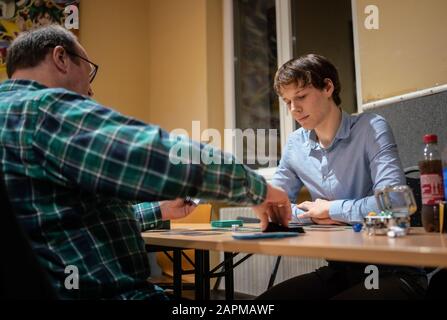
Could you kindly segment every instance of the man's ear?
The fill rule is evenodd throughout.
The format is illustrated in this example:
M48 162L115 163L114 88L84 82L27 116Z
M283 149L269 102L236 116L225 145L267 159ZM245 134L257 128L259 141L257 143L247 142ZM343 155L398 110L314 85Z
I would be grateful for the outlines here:
M65 49L61 46L57 46L53 49L51 59L52 57L52 61L56 67L59 71L65 74L68 73L69 64L69 60L70 58L67 53Z
M323 81L325 82L325 86L324 90L327 94L328 96L332 96L332 95L334 91L334 85L331 79L327 78Z

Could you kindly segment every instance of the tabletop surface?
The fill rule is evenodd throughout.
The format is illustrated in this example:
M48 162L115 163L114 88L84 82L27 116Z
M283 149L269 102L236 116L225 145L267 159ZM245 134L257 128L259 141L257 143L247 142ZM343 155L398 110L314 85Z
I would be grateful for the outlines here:
M214 229L208 224L173 224L171 230L142 232L146 244L173 247L232 252L256 253L270 255L299 256L321 258L332 260L372 263L429 266L434 267L447 267L447 234L427 233L421 228L412 228L409 235L399 238L390 238L385 235L377 235L371 236L364 232L356 233L350 228L343 227L334 229L322 230L306 229L306 233L291 238L273 239L239 240L233 239L231 230ZM250 227L255 227L258 225L246 225Z

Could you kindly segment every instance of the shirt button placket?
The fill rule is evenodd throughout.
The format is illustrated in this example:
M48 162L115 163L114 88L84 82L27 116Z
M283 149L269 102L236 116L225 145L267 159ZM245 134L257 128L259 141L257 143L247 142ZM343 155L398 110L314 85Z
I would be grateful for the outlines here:
M326 150L322 149L322 160L321 171L322 175L323 183L326 184L326 181L328 177L328 167L327 154Z

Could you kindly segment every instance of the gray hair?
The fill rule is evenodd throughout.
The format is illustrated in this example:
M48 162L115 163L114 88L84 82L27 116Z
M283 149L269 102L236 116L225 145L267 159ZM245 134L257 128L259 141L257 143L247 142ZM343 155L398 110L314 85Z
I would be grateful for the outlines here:
M40 64L45 58L48 52L53 48L60 45L70 52L77 52L76 48L77 40L76 36L64 28L58 25L50 25L22 33L15 39L7 50L6 67L8 78L11 78L12 74L20 69L31 68Z

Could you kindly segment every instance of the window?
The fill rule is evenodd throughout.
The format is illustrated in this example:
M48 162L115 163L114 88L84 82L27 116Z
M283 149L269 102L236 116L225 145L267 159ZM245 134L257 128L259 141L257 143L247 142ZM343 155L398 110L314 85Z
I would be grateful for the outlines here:
M277 57L276 21L275 0L242 0L233 2L234 32L233 31L234 43L235 99L235 127L244 131L248 129L255 129L255 140L246 139L243 148L243 162L254 168L269 166L264 160L269 157L267 150L271 149L270 144L279 139L279 129L280 124L279 111L279 102L272 88L274 75L278 66ZM266 155L264 159L257 159L258 148L265 148L262 156ZM280 153L280 144L276 142L276 148L273 152L275 156ZM259 129L265 130L260 135Z

